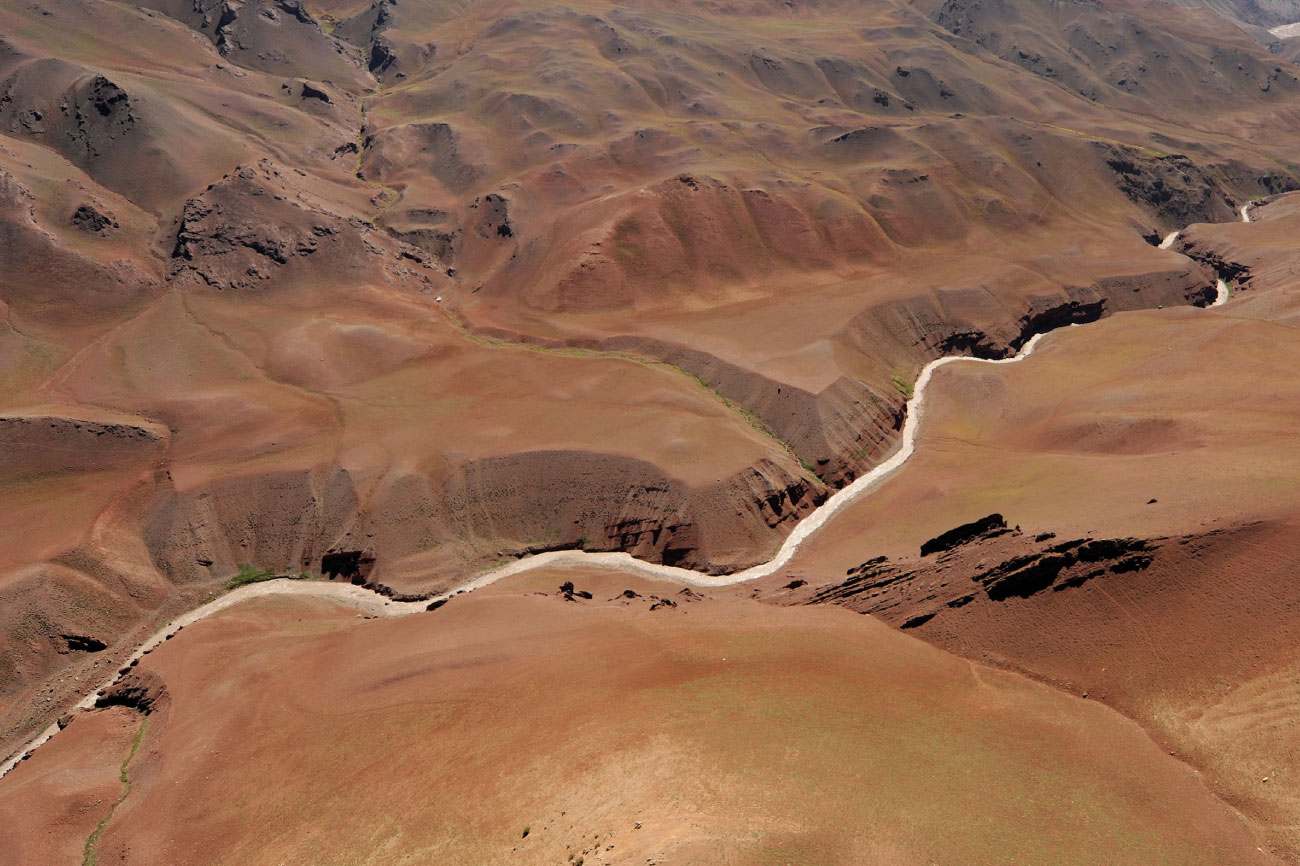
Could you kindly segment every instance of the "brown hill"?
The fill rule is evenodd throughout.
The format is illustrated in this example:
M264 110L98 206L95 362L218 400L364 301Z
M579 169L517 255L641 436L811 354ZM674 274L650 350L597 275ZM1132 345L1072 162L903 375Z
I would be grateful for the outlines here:
M965 662L865 618L829 609L779 609L745 600L705 597L614 575L561 572L452 602L434 613L367 621L327 603L258 602L190 627L142 661L132 701L146 712L111 707L80 717L0 785L0 841L26 862L57 859L87 848L103 862L274 863L308 856L324 863L401 862L416 857L484 862L681 863L914 863L945 859L992 864L1012 858L1049 862L1272 863L1238 815L1214 799L1201 780L1112 710L992 668ZM574 579L593 599L567 600L554 588L562 578ZM130 783L109 784L111 768Z

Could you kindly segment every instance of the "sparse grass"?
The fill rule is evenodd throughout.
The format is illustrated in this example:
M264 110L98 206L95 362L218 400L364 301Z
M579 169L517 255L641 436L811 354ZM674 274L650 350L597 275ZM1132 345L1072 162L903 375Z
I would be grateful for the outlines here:
M738 415L752 428L776 442L807 472L812 479L824 485L825 481L796 453L791 445L782 439L754 412L733 402L712 385L696 374L670 362L619 352L611 352L580 348L541 346L482 336L474 334L460 317L451 309L444 307L444 311L453 325L461 332L462 336L474 343L488 347L517 349L540 353L578 358L596 358L631 362L654 368L665 368L690 379L709 393L728 410Z
M1283 170L1295 180L1300 180L1300 168L1295 165L1283 162L1281 159L1270 155L1268 158L1282 167ZM1274 179L1270 178L1270 182Z
M641 264L647 261L647 257L641 249L629 242L620 242L615 245L615 252L616 256L620 261L630 265L634 265Z
M124 801L131 791L132 784L127 771L141 744L148 724L147 717L142 722L132 742L131 748L120 766L120 779L123 784L123 789L117 800L113 803L108 812L100 821L87 839L83 849L83 866L97 866L97 843L104 833L118 806Z
M911 399L914 392L914 383L906 377L898 370L894 370L891 375L891 383L894 388L907 399Z
M366 122L366 99L358 99L358 129L355 141L357 151L353 174L359 180L378 191L375 196L379 204L379 210L367 219L368 224L375 228L378 222L401 198L400 192L382 182L366 178L363 172L363 160L366 150L365 132ZM375 95L382 95L383 88Z
M313 14L313 16L321 26L323 30L326 34L333 35L338 25L338 20L333 14L326 12L317 14Z
M1048 122L1040 122L1042 126L1079 137L1133 149L1157 158L1168 157L1170 153L1148 146L1126 142Z
M282 575L271 569L260 569L248 564L243 564L235 576L226 581L224 588L229 591L246 585L282 578L299 580L310 579L310 574L304 571L295 577L288 575Z

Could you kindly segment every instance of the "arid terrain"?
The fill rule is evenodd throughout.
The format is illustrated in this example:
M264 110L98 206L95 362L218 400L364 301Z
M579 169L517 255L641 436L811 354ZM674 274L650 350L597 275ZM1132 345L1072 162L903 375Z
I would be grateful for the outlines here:
M0 863L569 863L573 864L1300 863L1300 90L1300 5L1292 0L738 0L539 3L526 0L27 0L0 6L0 759L0 811Z

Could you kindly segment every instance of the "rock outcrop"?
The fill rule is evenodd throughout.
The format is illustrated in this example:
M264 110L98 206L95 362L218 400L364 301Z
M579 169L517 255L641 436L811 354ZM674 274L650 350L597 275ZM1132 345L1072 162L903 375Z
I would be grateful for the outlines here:
M873 614L904 629L918 628L949 616L961 616L960 610L974 603L1000 603L1015 599L1029 599L1044 591L1063 592L1076 589L1094 579L1118 576L1149 568L1169 539L1113 538L1058 541L1049 533L1029 539L1016 528L1008 529L1002 516L996 514L955 528L922 545L920 559L894 562L879 556L849 570L845 580L811 590L803 600L809 603L839 603L864 613ZM986 564L990 557L998 561L992 567Z
M169 697L166 686L159 675L151 671L134 670L121 678L101 694L94 703L94 707L98 709L115 706L122 706L145 715L150 715L165 707Z
M641 559L722 574L762 560L760 552L781 534L815 507L825 495L807 479L795 478L768 460L709 487L696 489L660 474L651 464L614 456L580 452L533 452L470 462L449 481L445 492L448 521L459 539L537 539L502 552L515 557L544 550L581 548L592 551L625 551Z

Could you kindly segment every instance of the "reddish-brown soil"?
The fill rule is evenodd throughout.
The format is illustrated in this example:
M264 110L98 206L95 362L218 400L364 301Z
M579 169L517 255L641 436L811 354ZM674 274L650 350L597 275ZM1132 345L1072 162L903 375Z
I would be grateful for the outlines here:
M51 741L41 755L42 764L32 764L33 772L14 773L0 799L0 839L9 863L82 863L87 841L124 795L123 764L132 751L145 720L139 714L123 708L111 708L77 718L75 731Z
M950 367L937 376L913 460L873 495L835 517L784 573L769 579L761 593L775 603L833 602L878 616L936 645L980 661L1014 669L1115 707L1143 725L1158 741L1208 774L1219 794L1267 827L1274 844L1296 856L1300 792L1293 684L1300 608L1295 581L1300 472L1292 440L1300 398L1291 378L1275 373L1297 362L1296 330L1273 321L1294 306L1293 286L1244 290L1227 306L1191 317L1172 311L1128 315L1053 336L1023 364L1000 368ZM990 513L1001 513L1010 527L946 551L919 555L926 540ZM796 578L809 582L793 591L778 589Z
M411 859L560 862L571 855L590 863L768 863L1074 862L1269 863L1244 821L1212 796L1199 776L1159 749L1140 729L1111 710L991 668L961 661L874 621L834 609L780 609L745 600L681 595L675 587L611 575L560 572L455 600L436 612L399 620L363 620L325 603L254 601L195 625L145 659L140 668L166 688L127 771L132 787L95 845L99 863L154 863L405 862ZM99 712L80 719L6 779L0 798L18 797L107 752L119 763L129 750L130 728L110 744L93 735ZM23 820L22 862L43 862L59 840L86 830L51 799ZM571 578L594 599L566 601L554 587ZM652 595L676 601L653 610Z

